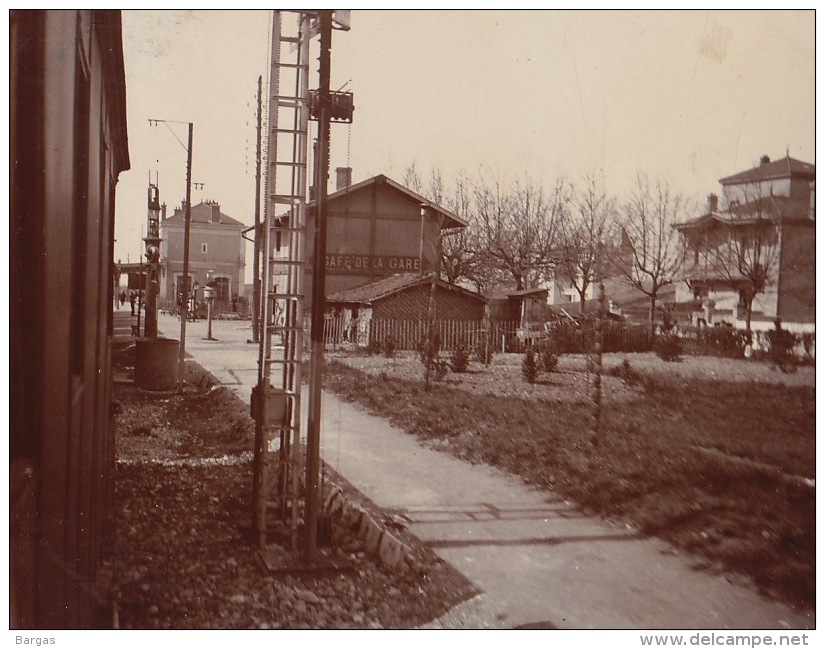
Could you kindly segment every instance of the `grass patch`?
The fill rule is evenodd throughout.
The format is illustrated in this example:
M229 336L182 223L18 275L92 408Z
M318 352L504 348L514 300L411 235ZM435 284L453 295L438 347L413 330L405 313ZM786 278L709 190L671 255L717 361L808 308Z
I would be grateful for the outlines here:
M590 444L592 408L572 381L582 379L575 371L556 375L562 383L531 392L499 394L494 387L483 391L462 383L467 375L455 376L426 393L421 380L366 372L333 360L326 365L325 386L348 400L357 402L412 434L446 448L464 460L490 464L522 477L527 483L553 489L577 501L585 509L634 523L643 532L658 536L705 558L706 564L747 576L762 590L792 605L815 606L815 490L785 475L814 477L814 391L812 387L752 382L729 382L660 374L628 387L621 400L607 401L603 413L603 432L598 448ZM518 365L513 364L511 381L523 383ZM713 449L719 453L707 454L698 449Z

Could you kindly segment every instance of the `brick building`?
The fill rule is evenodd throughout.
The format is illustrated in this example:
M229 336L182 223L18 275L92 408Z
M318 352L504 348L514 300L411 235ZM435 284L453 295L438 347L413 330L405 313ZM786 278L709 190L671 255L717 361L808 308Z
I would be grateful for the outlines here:
M242 235L247 226L221 212L219 203L207 200L191 207L189 259L189 274L191 283L202 287L206 284L208 273L212 272L217 290L215 303L218 310L228 310L234 298L243 294L245 266L246 242ZM161 246L160 288L159 299L168 303L174 302L182 284L183 264L185 205L183 201L180 207L175 208L173 215L166 219L166 205L162 206L162 214L160 226Z

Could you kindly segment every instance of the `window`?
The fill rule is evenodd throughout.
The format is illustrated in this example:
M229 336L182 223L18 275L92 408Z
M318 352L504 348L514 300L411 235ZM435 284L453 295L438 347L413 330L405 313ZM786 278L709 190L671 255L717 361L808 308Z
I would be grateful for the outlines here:
M226 277L215 277L216 300L221 303L229 303L231 298L230 285L230 280Z
M201 251L204 255L205 254L208 252L208 248L207 243L202 243L201 246Z

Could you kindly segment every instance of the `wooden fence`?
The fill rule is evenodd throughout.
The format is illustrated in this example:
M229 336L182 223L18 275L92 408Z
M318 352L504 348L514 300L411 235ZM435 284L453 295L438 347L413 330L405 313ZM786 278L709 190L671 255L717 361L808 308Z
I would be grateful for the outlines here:
M345 317L328 317L325 321L324 337L326 346L333 349L348 345L381 349L390 341L395 349L401 351L416 351L427 334L427 323L422 320L361 319L354 321ZM501 322L438 320L435 324L440 342L440 351L452 351L462 346L469 351L478 350L486 344L487 335L492 352L516 351L512 346L519 343L516 337L519 322ZM305 340L309 342L309 318L305 322Z

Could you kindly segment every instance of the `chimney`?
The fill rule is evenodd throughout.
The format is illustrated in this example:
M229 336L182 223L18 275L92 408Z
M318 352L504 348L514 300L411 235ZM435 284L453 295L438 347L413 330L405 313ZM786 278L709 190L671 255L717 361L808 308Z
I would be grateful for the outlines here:
M165 202L161 205L161 221L165 221L167 217L167 206Z
M760 165L765 165L771 162L770 157L766 155L763 155L760 159Z
M215 223L220 223L220 208L219 204L215 202L211 202L210 205L211 212L210 217L210 222Z
M348 167L336 167L336 191L343 189L350 186L352 181L352 168Z
M718 209L718 196L713 193L707 195L707 205L708 213L715 213Z

